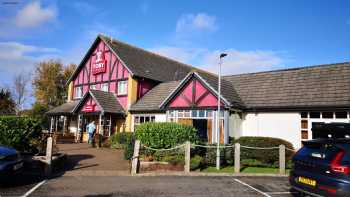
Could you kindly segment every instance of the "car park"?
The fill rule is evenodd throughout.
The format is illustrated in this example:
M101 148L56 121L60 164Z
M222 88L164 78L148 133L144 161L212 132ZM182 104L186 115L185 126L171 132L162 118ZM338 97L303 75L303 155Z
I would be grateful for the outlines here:
M350 138L348 137L350 130L350 124L329 123L317 128L322 134L320 138L302 142L303 146L294 156L292 160L293 162L293 166L289 177L289 181L292 187L293 188L303 194L307 194L313 196L350 196Z

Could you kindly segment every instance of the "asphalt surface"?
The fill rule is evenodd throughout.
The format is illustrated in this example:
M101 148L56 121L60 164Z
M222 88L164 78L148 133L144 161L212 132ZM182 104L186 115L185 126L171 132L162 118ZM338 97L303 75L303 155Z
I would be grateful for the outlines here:
M98 177L92 176L62 176L57 178L51 179L44 183L28 196L38 197L43 196L59 196L110 197L114 196L133 197L142 197L147 196L156 197L172 196L176 197L181 196L208 197L211 196L216 196L250 197L269 196L273 197L278 196L288 197L293 196L288 185L288 179L284 177L203 177L205 176L197 177L169 176L151 177L111 176ZM0 196L21 196L36 184L29 184L11 188L0 188Z

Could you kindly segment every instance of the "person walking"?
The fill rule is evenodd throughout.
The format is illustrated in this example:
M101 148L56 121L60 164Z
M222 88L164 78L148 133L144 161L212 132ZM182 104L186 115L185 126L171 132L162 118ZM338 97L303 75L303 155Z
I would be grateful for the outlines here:
M96 128L95 121L91 121L87 126L88 136L89 134L88 143L91 144L93 143L93 139Z

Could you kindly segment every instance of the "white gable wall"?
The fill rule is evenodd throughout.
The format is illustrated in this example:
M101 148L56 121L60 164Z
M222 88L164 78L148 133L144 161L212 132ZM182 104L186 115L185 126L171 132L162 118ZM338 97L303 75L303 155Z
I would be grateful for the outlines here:
M288 141L292 143L295 148L301 147L301 134L300 129L301 125L300 120L301 122L300 114L297 112L283 113L274 112L268 113L264 113L261 112L257 113L243 113L241 121L241 125L239 127L239 116L236 114L232 114L230 117L230 136L237 138L241 136L254 136L271 137L280 138Z

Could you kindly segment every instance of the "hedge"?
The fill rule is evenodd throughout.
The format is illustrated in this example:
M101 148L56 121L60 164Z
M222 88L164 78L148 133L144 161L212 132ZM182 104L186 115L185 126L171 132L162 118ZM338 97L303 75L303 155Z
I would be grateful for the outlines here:
M241 156L242 165L258 166L271 167L278 167L279 157L279 149L258 149L260 150L254 149L249 149L241 147ZM285 140L277 138L265 137L259 137L248 136L244 137L241 137L235 140L235 143L240 143L241 146L257 147L277 147L282 144L286 146L286 148L290 149L294 149L292 144ZM290 160L294 152L286 150L286 161Z
M133 133L131 132L120 132L112 135L109 139L110 144L111 148L116 148L118 149L125 148L130 141L131 143L131 138L133 138Z
M174 147L177 145L185 143L186 141L190 141L193 143L197 143L199 139L197 135L197 131L194 127L187 125L169 122L150 122L139 125L136 129L136 139L140 140L142 144L154 148L169 148Z
M35 145L41 137L41 133L42 129L41 125L41 121L37 119L26 117L2 116L0 116L0 144L7 146L12 147L22 152L33 152L37 151Z

